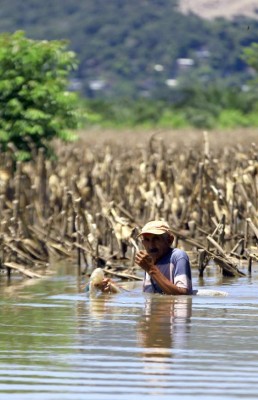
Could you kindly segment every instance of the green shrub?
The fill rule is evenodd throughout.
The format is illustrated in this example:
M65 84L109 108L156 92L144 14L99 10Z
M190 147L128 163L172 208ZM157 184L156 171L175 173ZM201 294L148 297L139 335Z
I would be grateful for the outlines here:
M211 129L215 127L216 123L216 120L214 116L210 111L203 109L191 108L189 108L185 110L185 115L189 125L198 128L207 129Z
M188 126L190 126L189 125L185 117L183 112L179 111L169 110L171 109L165 109L162 114L158 122L158 126L165 128L184 128Z
M78 110L78 98L76 94L67 91L69 74L77 65L75 54L67 49L67 42L61 41L37 41L26 38L23 32L19 31L13 34L0 34L0 142L4 150L11 141L17 149L16 158L29 159L31 150L30 142L37 148L50 149L50 143L53 138L59 138L64 141L76 139L71 129L77 128L80 117Z
M226 109L221 112L218 118L217 123L218 127L221 128L230 128L243 127L247 127L252 125L251 119L249 117L239 110L235 109Z

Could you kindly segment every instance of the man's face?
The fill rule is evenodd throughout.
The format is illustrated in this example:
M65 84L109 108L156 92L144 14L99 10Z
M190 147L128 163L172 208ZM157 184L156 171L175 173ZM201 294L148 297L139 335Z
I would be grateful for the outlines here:
M157 235L149 233L147 235L147 233L142 235L142 242L145 249L150 256L151 256L154 263L158 261L161 258L169 251L172 240L169 235L165 234Z

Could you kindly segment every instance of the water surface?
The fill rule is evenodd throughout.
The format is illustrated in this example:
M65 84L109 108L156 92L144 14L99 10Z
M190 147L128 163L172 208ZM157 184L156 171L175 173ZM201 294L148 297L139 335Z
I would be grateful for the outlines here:
M7 287L5 278L0 278L0 400L79 400L92 399L96 400L158 399L178 398L183 399L219 399L258 398L258 277L256 269L251 277L224 279L212 269L206 271L203 279L199 280L197 271L193 271L195 288L227 291L229 296L180 296L142 295L140 283L122 283L128 290L116 295L102 295L92 299L79 289L83 281L78 282L75 269L61 267L57 274L43 280L21 282L16 279Z

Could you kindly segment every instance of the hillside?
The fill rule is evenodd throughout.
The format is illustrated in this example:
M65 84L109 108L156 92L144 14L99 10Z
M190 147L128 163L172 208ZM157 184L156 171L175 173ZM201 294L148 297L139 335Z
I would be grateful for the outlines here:
M225 19L215 20L206 20L197 15L180 13L177 0L108 0L66 0L58 1L46 0L42 2L35 0L1 0L0 32L13 32L19 29L25 31L27 36L36 39L68 39L70 46L78 55L79 67L73 78L73 87L80 90L85 96L93 98L116 98L120 97L135 98L143 97L156 98L163 96L170 96L171 88L179 83L187 86L197 82L205 86L207 82L212 83L222 78L224 85L236 85L240 87L250 78L248 68L241 57L243 47L249 46L253 42L258 42L258 20L238 18L232 22ZM195 11L199 11L205 2L200 0L182 0L181 9L192 3L196 4ZM209 11L216 10L222 1L209 0ZM251 0L242 0L247 6L251 4ZM235 5L241 1L234 0Z
M253 18L258 18L258 14L257 12L258 8L258 4L257 0L239 0L229 1L225 2L225 0L180 0L180 9L183 13L187 14L190 12L192 12L203 18L212 19L218 17L222 17L226 18L231 19L237 16L243 16Z

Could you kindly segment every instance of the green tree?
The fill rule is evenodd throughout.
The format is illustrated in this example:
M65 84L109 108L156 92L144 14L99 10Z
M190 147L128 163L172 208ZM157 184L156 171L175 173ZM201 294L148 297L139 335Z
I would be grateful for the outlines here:
M69 73L77 66L75 53L67 50L67 41L39 41L26 38L24 32L18 31L12 34L7 33L0 35L0 142L4 150L11 141L17 149L17 159L30 159L31 146L38 148L43 147L49 151L52 138L59 138L66 141L71 140L75 137L71 130L77 127L79 114L77 110L78 100L76 93L67 91Z
M243 55L242 57L246 62L249 65L256 71L258 72L258 43L252 43L252 45L251 46L244 49L243 50Z

